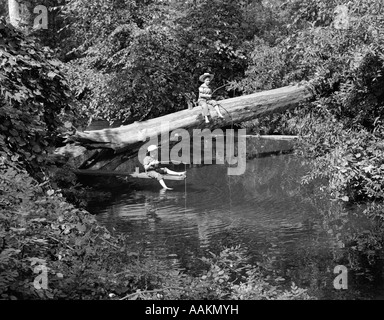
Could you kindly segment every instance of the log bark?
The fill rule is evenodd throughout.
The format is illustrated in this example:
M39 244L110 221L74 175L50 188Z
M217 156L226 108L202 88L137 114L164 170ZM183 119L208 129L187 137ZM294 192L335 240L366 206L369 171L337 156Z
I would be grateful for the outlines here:
M201 114L201 107L196 107L191 110L187 109L160 117L141 122L136 122L129 125L116 128L81 132L76 132L68 141L74 141L90 149L112 149L117 153L125 151L131 147L136 147L151 138L157 137L164 133L168 133L180 128L188 129L199 128L208 128L212 130L219 127L226 127L238 123L254 119L271 113L282 112L310 99L313 95L307 86L303 86L295 85L233 98L223 100L219 101L222 113L226 119L218 119L215 110L210 111L213 117L208 125L206 124Z

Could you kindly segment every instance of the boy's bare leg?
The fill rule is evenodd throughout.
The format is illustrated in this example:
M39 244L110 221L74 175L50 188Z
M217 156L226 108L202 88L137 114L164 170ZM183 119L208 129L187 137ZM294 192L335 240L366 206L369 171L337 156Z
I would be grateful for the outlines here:
M163 179L159 180L159 182L164 189L169 190L173 190L173 188L171 188L167 187Z
M167 174L174 175L176 175L181 176L186 174L186 171L182 172L176 172L171 170L167 168L164 168Z
M208 115L209 113L208 106L206 102L202 101L199 103L201 103L202 109L202 115L204 116L206 124L207 123L209 123Z
M224 117L221 113L219 107L219 105L215 105L215 109L217 113L220 118L224 118Z

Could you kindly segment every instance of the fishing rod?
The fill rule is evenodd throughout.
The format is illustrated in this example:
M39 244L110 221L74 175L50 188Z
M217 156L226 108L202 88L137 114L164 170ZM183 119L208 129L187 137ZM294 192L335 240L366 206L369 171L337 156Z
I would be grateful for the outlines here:
M227 86L229 84L227 83L219 87L214 90L213 89L212 96L213 94L213 93L222 88Z
M177 164L175 163L180 164L187 164L186 162L180 161L175 161L171 160L169 161L159 161L159 163L163 163L167 164L172 163Z

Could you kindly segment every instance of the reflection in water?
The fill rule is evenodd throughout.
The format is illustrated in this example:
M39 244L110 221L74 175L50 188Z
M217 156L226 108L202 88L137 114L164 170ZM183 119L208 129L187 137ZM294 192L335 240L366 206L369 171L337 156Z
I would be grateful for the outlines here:
M198 267L196 257L201 257L207 250L216 251L226 246L241 244L248 248L251 257L273 273L282 277L288 285L292 281L301 286L309 288L320 297L335 297L341 294L333 289L332 282L334 278L333 269L336 265L349 263L344 258L344 244L340 239L340 234L334 234L325 228L319 210L329 209L331 204L326 201L320 202L311 200L314 196L310 187L303 189L300 185L300 179L307 171L301 160L291 155L249 159L245 174L240 176L228 176L226 165L211 165L188 168L186 184L177 182L173 191L159 190L155 180L152 186L129 186L115 193L113 199L107 203L92 203L87 210L96 214L99 221L110 229L127 234L131 240L132 245L138 245L157 257L170 259L180 266L192 271Z

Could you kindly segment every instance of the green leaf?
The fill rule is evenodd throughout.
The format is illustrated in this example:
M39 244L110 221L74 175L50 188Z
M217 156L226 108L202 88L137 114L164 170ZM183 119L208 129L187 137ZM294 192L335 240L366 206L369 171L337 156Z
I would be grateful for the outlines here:
M70 121L66 121L64 124L64 127L68 129L72 128L72 123Z
M40 153L41 151L41 149L39 145L35 144L32 149L35 153Z
M83 224L78 223L76 226L76 227L80 233L81 231L83 234L86 230L87 229L85 225Z
M54 72L50 71L48 74L49 79L50 78L53 78L58 75Z
M56 66L60 66L61 64L61 62L57 60L50 60L48 61L51 65Z

